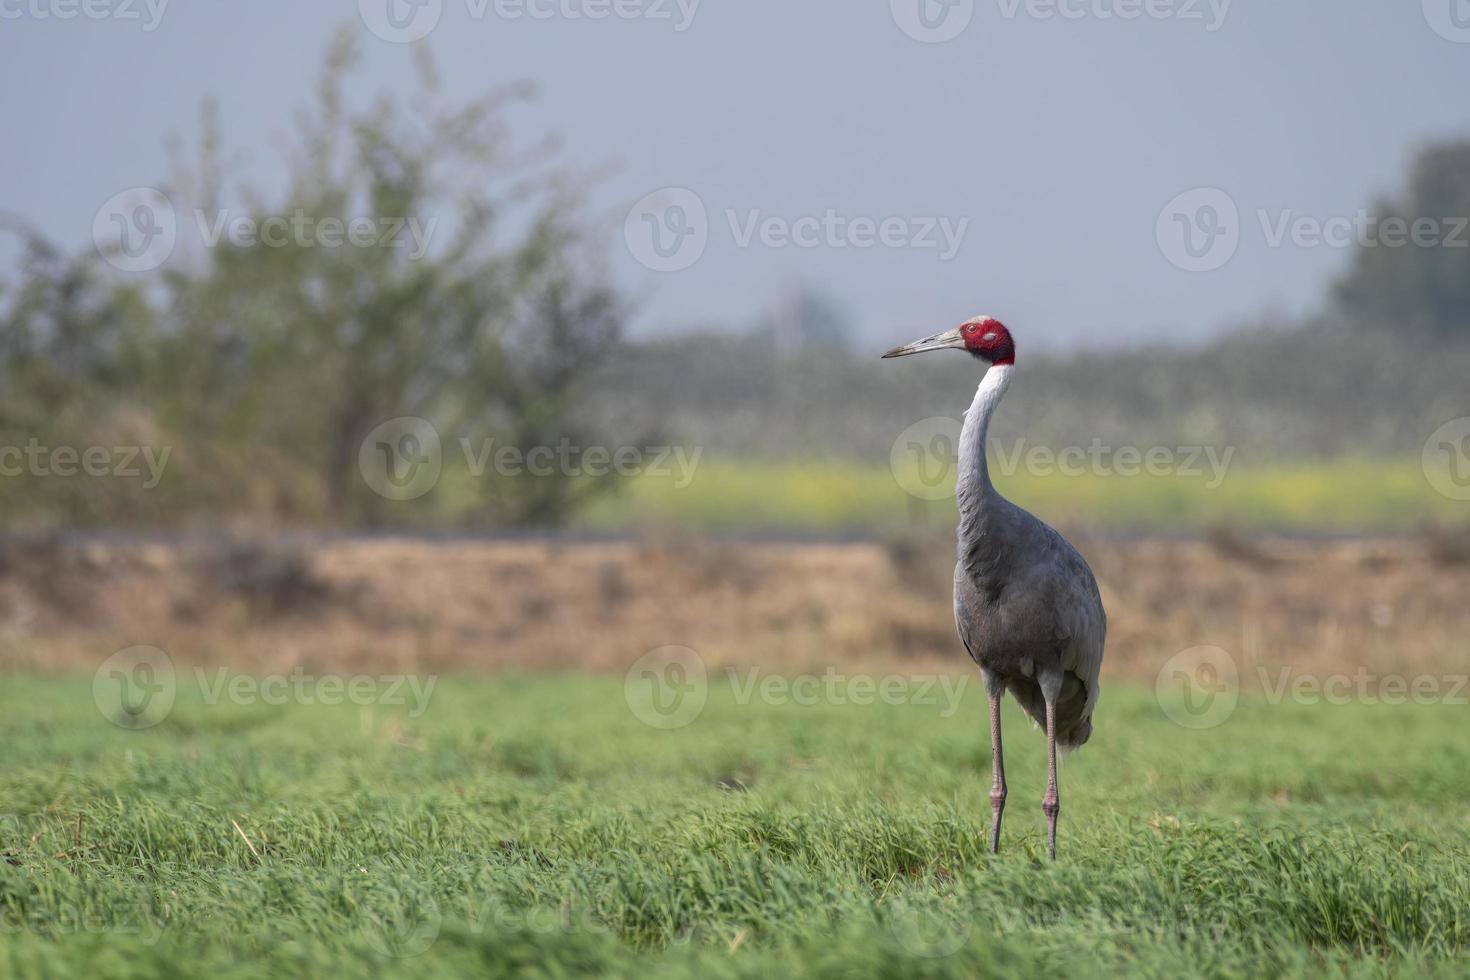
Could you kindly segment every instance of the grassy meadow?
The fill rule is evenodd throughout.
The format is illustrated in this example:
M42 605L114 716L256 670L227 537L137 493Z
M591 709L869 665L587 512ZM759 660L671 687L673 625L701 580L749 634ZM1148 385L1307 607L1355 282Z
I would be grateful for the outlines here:
M1103 698L1094 741L1063 764L1060 861L1043 859L1044 741L1009 703L1006 742L1011 795L1001 855L987 854L989 758L982 691L955 638L949 605L954 544L934 504L932 527L860 541L740 540L660 528L614 538L485 540L404 536L15 539L0 556L0 977L629 976L1463 976L1470 965L1470 748L1464 739L1470 554L1462 535L1294 539L1251 534L1074 536L1097 573L1110 615ZM703 672L644 671L643 658L671 646L696 650ZM169 672L113 668L138 643L168 651ZM842 500L836 475L810 499L791 494L788 514ZM742 484L713 467L701 492L739 503ZM117 711L126 696L153 690L140 729ZM863 479L901 509L907 499L887 472ZM1392 698L1389 684L1424 680L1434 689ZM1180 670L1192 670L1194 701L1181 705Z
M1221 726L1196 732L1173 724L1148 685L1106 687L1094 742L1063 765L1060 860L1044 860L1042 738L1007 707L1010 797L1001 856L985 854L989 758L980 685L963 673L926 688L898 682L893 696L796 702L782 682L753 695L745 677L712 670L704 707L673 731L652 727L639 677L507 673L493 679L444 676L420 702L337 706L250 703L181 668L173 707L154 728L127 730L102 717L91 677L9 676L0 692L0 800L0 973L8 977L209 977L533 975L706 976L1013 976L1020 972L1069 976L1463 976L1470 965L1470 759L1463 706L1313 705L1248 696Z

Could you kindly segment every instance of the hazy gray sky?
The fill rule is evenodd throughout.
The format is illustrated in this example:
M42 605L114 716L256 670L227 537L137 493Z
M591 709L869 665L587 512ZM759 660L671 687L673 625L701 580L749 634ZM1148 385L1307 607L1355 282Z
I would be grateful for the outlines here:
M447 89L467 97L514 78L535 80L542 92L524 135L559 134L568 164L611 168L592 198L617 278L646 301L637 328L651 333L695 322L738 322L768 308L782 288L804 281L832 292L852 313L857 338L877 348L985 311L1007 318L1025 345L1097 344L1164 336L1190 339L1265 309L1310 310L1348 255L1344 247L1314 243L1309 219L1348 218L1398 182L1415 144L1470 132L1470 0L674 0L415 0L34 0L0 0L0 174L0 209L18 211L64 244L87 246L98 209L118 192L168 176L165 133L193 134L201 96L218 96L230 146L246 152L247 176L267 187L281 175L274 150L292 129L291 109L307 101L332 29L345 23L362 32L366 87L392 90L413 77L407 46L392 39L425 31Z

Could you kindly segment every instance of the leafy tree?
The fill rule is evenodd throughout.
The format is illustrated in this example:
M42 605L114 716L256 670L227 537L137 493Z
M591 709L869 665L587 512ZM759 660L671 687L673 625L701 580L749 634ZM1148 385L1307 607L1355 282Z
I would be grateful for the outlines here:
M366 525L463 521L559 523L611 481L556 472L544 477L485 478L446 487L412 503L388 501L374 493L358 471L358 450L374 427L397 416L422 416L442 433L446 460L459 459L459 439L520 447L593 441L579 408L587 376L621 340L623 306L596 266L576 221L575 183L553 163L549 146L513 147L504 116L529 93L515 85L463 106L446 106L430 63L418 61L418 87L404 100L385 96L364 109L351 108L345 91L358 62L349 31L341 33L329 53L313 107L300 113L297 137L287 151L285 189L274 197L244 187L227 199L228 170L216 112L206 104L197 154L179 161L167 192L180 226L179 247L155 276L122 280L100 274L94 257L67 258L35 238L16 293L0 310L6 374L28 376L27 389L49 392L39 406L141 404L178 451L176 489L196 513L268 513L281 520Z
M34 452L47 451L39 465L45 477L55 476L49 451L59 447L102 446L151 443L157 434L145 416L123 406L124 395L138 375L142 346L150 332L151 313L143 293L135 285L120 283L100 272L92 256L68 256L19 219L7 218L0 225L23 241L19 283L0 293L0 470L0 507L13 514L41 509L67 513L80 522L105 523L125 519L146 501L134 486L61 478L36 480ZM61 467L78 466L74 459Z
M1409 328L1423 336L1439 339L1470 337L1470 214L1470 144L1469 140L1442 143L1425 148L1414 161L1403 195L1380 202L1373 213L1378 223L1370 244L1359 244L1349 271L1334 287L1335 311L1355 323ZM1414 240L1415 222L1422 222L1418 244ZM1384 222L1396 218L1395 226L1385 229Z

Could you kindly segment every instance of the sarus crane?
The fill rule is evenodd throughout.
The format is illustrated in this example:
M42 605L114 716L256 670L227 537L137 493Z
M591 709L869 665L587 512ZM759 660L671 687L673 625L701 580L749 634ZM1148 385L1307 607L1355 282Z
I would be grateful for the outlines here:
M981 673L988 695L993 769L991 853L998 853L1002 817L1007 793L1001 734L1001 698L1008 690L1032 719L1046 730L1049 780L1042 804L1048 827L1048 853L1054 861L1060 802L1057 781L1057 752L1082 746L1091 736L1106 634L1106 616L1092 570L1074 547L1050 526L1000 495L991 484L986 455L986 437L992 415L1011 382L1017 353L1010 331L996 318L978 315L954 329L889 350L884 359L944 349L964 350L987 366L961 430L956 493L959 511L958 556L954 578L954 610L959 636Z

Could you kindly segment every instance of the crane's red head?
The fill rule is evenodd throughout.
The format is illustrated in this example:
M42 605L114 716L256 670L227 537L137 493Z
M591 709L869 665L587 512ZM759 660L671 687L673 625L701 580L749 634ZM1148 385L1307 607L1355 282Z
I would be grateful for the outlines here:
M978 316L966 321L958 328L895 348L884 354L884 359L943 349L963 349L993 365L1013 365L1015 361L1015 343L1009 331L998 319L987 316Z
M1009 330L998 320L989 316L979 316L965 322L959 329L966 349L992 364L1005 365L1015 363L1015 345Z

